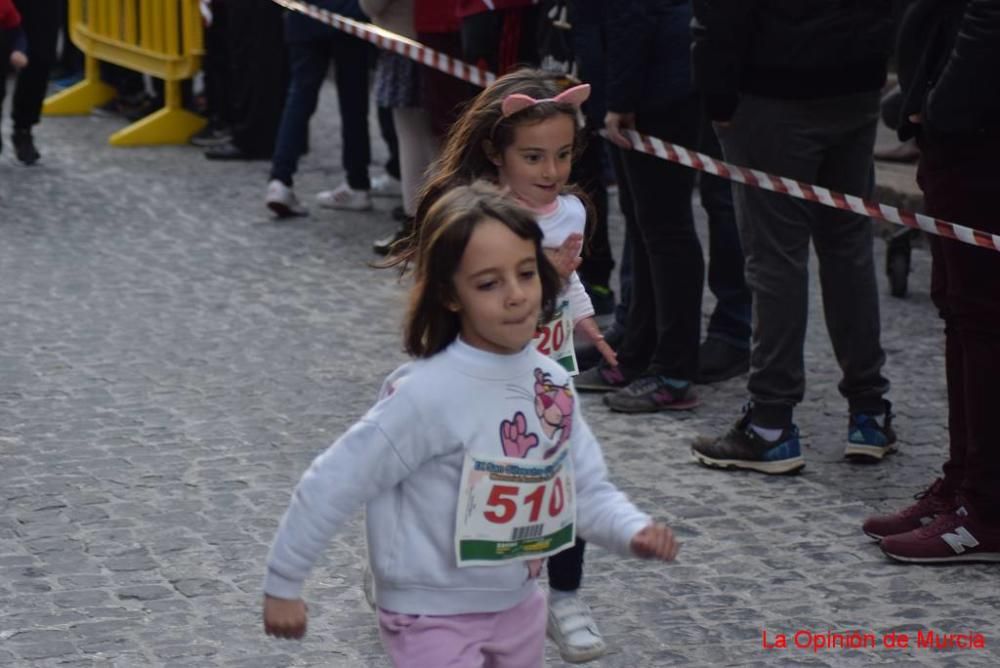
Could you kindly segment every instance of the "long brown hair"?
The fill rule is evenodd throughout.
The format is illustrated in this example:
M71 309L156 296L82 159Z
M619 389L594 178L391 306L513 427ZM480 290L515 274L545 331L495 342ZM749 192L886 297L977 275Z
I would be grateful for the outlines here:
M538 270L542 288L542 320L551 318L561 286L561 279L546 257L541 247L542 233L532 214L512 201L493 185L480 181L466 186L457 186L440 197L428 211L423 225L418 230L414 253L413 285L404 326L404 348L410 355L420 358L430 357L446 348L457 336L460 330L460 316L448 307L455 297L454 277L472 233L479 224L488 220L496 220L504 225L520 238L532 241L535 247Z
M554 97L570 86L579 82L566 76L524 67L501 77L475 97L449 131L442 153L429 169L429 176L419 193L414 227L420 227L434 203L446 192L457 185L468 184L478 179L498 182L498 172L485 147L489 144L498 155L514 142L516 127L522 124L541 122L559 114L566 114L573 118L576 129L574 140L574 154L579 155L583 146L583 134L578 120L579 113L576 107L566 102L548 101L530 106L507 117L503 117L502 106L503 100L512 94L519 93L540 100ZM575 188L573 192L579 196L580 192ZM584 204L590 204L584 195Z

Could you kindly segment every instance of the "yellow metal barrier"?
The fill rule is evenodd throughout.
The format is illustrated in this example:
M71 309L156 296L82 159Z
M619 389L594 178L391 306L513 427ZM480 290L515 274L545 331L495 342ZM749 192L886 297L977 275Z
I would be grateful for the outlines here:
M114 97L115 90L100 80L99 61L105 61L164 80L165 104L162 109L113 134L108 141L116 146L184 143L205 125L205 119L182 108L181 80L190 78L199 70L203 49L203 31L198 0L68 0L71 40L85 53L85 76L83 81L46 99L43 112L50 115L85 114Z

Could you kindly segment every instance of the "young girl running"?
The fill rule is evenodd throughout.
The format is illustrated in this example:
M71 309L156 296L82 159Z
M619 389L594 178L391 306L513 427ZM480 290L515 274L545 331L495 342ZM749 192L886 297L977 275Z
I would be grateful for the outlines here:
M536 583L541 558L570 546L578 532L621 554L672 561L678 549L671 530L640 512L610 483L599 446L577 408L569 373L530 345L541 314L552 311L561 280L542 254L541 233L532 216L488 185L460 186L439 199L424 219L415 261L415 282L405 323L405 347L416 359L393 372L384 383L378 401L360 421L314 461L297 486L268 556L263 615L267 634L298 639L306 630L306 606L300 597L305 578L326 545L359 506L365 505L367 535L382 640L396 666L488 665L515 668L542 666L544 657L545 599Z
M543 232L543 246L566 280L558 299L555 314L540 325L535 341L537 349L576 374L573 332L577 328L593 341L611 367L618 364L613 349L605 342L593 317L595 311L576 272L587 216L586 207L567 185L574 156L581 151L580 105L589 97L590 85L571 85L566 77L535 69L522 69L503 76L477 96L454 125L423 192L416 217L418 227L429 208L450 188L484 178L508 189L513 198L531 210ZM577 663L601 656L607 649L590 611L578 593L582 580L585 541L579 540L573 548L549 560L549 632L565 660Z

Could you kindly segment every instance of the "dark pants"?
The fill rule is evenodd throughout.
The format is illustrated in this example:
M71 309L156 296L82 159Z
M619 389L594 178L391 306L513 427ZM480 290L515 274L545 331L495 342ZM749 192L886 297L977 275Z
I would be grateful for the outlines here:
M743 252L735 216L731 181L703 172L698 174L700 201L708 216L709 244L708 285L717 301L707 327L707 337L719 339L739 348L749 349L751 333L751 295L745 280ZM707 118L703 117L700 132L699 151L716 158L722 159L722 151L717 138Z
M657 374L679 380L693 380L697 374L701 316L701 301L704 282L704 262L700 243L695 230L692 209L694 172L689 168L635 151L624 151L623 160L635 214L631 225L626 217L632 260L632 286L624 339L618 351L619 364L632 373ZM640 114L637 118L637 131L685 146L693 146L697 139L699 106L691 96L656 114Z
M214 121L229 126L233 121L233 99L230 71L228 14L227 3L216 0L212 4L212 24L204 29L205 54L203 61L204 79L207 115Z
M561 552L547 560L547 569L550 587L558 591L575 591L580 588L582 581L584 554L586 542L577 535L575 546Z
M28 44L28 65L18 73L12 102L11 115L15 129L28 130L39 122L42 105L46 94L50 71L55 59L57 37L60 25L60 0L16 0L15 4L22 18L22 25ZM5 57L0 65L0 106L6 95L6 74L9 67L9 57Z
M885 358L880 342L879 304L875 277L872 224L867 216L846 212L766 190L737 184L734 188L737 215L745 256L746 278L752 292L753 328L749 389L753 403L753 423L765 428L783 428L792 422L793 409L804 397L805 384L803 355L809 303L809 247L811 238L819 260L820 280L826 324L843 377L838 387L852 412L883 413L882 398L890 386L881 373ZM860 197L869 195L872 189L873 151L878 115L878 91L872 93L809 101L783 101L744 95L730 128L719 128L719 136L728 161Z
M931 296L945 323L945 356L948 395L950 451L944 470L946 487L961 493L987 522L1000 525L1000 421L995 413L1000 403L1000 252L974 247L964 243L935 236L931 238L932 264ZM995 213L995 194L1000 177L996 162L1000 139L976 145L922 146L918 180L924 193L927 212L933 216L1000 235L1000 220Z
M283 32L282 8L269 0L243 0L227 3L230 56L234 112L233 143L250 156L261 158L271 157L274 150L277 130L280 123L286 94L288 78Z
M342 163L346 172L348 185L355 190L370 190L368 168L371 159L368 121L369 98L368 83L370 48L368 44L355 37L339 31L321 39L288 44L291 69L291 77L272 161L271 178L281 180L290 186L299 160L304 153L309 122L316 109L319 95L331 58L334 63L341 121Z
M604 140L595 133L588 133L583 152L576 160L570 180L584 190L593 205L594 217L583 252L583 260L578 270L581 279L587 284L609 286L611 273L615 265L609 239L608 220L608 194L603 178L603 162Z

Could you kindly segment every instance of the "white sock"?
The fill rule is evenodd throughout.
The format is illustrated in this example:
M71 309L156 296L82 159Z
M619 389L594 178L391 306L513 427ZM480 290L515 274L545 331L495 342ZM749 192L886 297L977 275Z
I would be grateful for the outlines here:
M750 425L752 430L767 442L776 442L781 435L784 429L777 429L765 428L752 424Z

